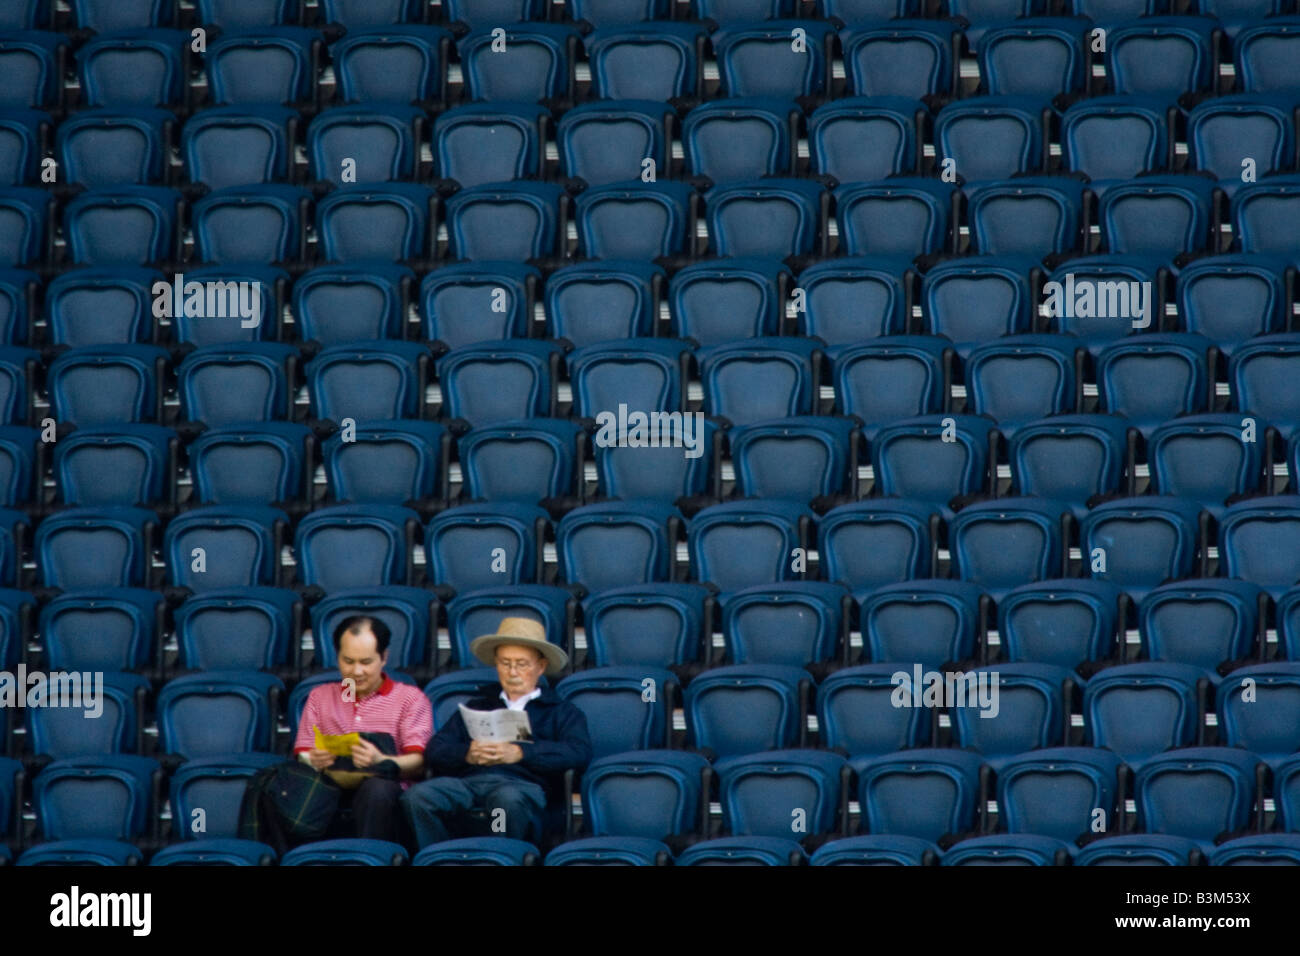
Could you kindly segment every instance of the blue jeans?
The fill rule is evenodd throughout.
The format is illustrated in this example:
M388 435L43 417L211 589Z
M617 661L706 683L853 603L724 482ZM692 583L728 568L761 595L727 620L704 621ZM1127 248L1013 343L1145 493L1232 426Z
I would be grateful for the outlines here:
M449 839L448 822L476 808L485 810L496 834L527 841L540 826L540 816L545 807L545 794L541 786L510 774L488 771L463 777L439 777L413 785L402 795L401 802L420 848Z

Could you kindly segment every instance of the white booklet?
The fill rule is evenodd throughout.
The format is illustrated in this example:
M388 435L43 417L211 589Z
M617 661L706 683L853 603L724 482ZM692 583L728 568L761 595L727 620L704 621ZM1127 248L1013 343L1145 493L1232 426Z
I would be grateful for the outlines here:
M532 740L530 723L526 712L507 708L501 708L487 711L473 710L461 703L459 710L471 739L486 742L528 742Z

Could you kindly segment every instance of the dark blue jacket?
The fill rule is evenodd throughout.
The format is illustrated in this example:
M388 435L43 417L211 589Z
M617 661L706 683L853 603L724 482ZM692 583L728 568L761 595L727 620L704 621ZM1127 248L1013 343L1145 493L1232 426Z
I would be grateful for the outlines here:
M559 792L565 770L585 768L591 759L592 749L584 713L577 706L561 699L553 689L544 687L540 696L529 701L525 707L534 740L529 743L520 743L524 756L518 763L480 766L467 763L465 759L471 740L458 709L440 730L430 739L425 751L425 763L437 776L469 776L484 772L512 774L545 787L549 793ZM500 684L484 684L464 705L473 710L493 710L505 707Z

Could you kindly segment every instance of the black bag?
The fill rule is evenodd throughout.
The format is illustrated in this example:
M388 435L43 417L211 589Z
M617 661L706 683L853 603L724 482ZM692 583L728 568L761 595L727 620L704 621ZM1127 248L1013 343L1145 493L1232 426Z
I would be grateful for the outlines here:
M239 838L267 843L281 855L290 847L321 839L329 829L338 810L341 790L328 776L298 761L290 761L262 769L250 779L240 809Z

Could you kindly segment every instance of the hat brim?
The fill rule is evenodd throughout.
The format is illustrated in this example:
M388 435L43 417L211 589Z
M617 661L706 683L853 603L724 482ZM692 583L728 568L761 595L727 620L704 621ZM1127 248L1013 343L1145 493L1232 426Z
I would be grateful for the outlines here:
M495 651L497 647L505 645L529 647L541 653L547 663L545 676L554 676L564 669L568 660L567 655L562 648L548 641L531 638L492 634L478 637L471 642L470 651L479 661L490 666L495 666Z

